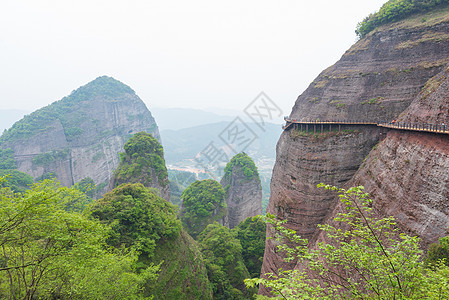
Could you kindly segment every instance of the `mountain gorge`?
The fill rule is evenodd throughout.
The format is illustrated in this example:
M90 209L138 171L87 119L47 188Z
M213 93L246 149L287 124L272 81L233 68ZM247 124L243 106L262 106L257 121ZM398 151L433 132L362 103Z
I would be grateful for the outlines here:
M309 241L311 247L323 237L316 225L332 221L341 208L335 193L315 188L320 182L340 186L364 185L373 198L373 208L379 216L394 216L400 228L406 232L421 237L423 246L436 242L438 238L443 236L449 224L447 205L449 186L447 170L449 159L448 136L442 134L407 132L396 130L382 131L376 126L346 126L340 132L311 133L295 128L283 132L277 144L277 155L271 183L271 197L267 211L287 221L287 226ZM449 53L449 9L445 6L426 13L412 16L398 22L381 26L372 31L350 48L336 64L323 71L297 99L289 117L293 120L304 121L337 120L356 120L371 122L398 120L404 122L445 123L449 122L446 79ZM275 241L267 239L262 273L274 272L281 267L294 268L295 262L285 263L275 248Z

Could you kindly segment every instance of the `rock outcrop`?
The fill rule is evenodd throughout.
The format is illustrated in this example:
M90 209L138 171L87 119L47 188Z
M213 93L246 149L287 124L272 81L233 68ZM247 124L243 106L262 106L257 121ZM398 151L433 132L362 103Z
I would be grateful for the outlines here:
M161 144L152 136L145 132L139 132L134 135L125 143L124 148L125 152L120 154L120 162L118 168L116 169L109 185L109 191L123 183L140 183L147 187L153 188L157 190L160 196L170 202L170 195L168 175L164 157L163 148Z
M11 148L14 152L18 170L25 172L36 178L53 173L60 180L63 185L70 186L84 178L91 177L103 193L119 163L119 153L130 136L138 131L145 131L160 139L157 126L151 114L143 102L130 87L110 77L102 76L74 91L68 96L34 112L17 122L0 137L0 147L4 149Z
M253 160L246 153L239 153L232 158L225 168L225 173L220 183L226 191L226 202L228 209L229 228L232 229L247 218L262 214L262 189L258 172Z
M382 215L394 215L402 229L423 239L423 245L433 242L443 235L448 225L449 216L446 205L449 191L448 146L448 136L432 134L396 131L392 130L379 144L379 129L374 126L345 127L341 132L312 133L302 132L293 129L283 132L277 145L277 155L271 183L271 197L267 212L288 220L287 227L295 230L303 237L309 239L311 247L321 237L316 225L330 220L338 208L338 199L330 192L316 188L316 184L322 182L342 187L346 185L365 185L367 191L373 194L375 209ZM423 15L418 15L377 29L351 47L336 64L323 71L297 100L289 118L300 120L354 120L377 121L396 119L429 123L443 122L447 114L448 101L445 74L449 57L449 8L439 9ZM262 273L275 272L280 268L294 268L294 263L286 264L282 259L282 254L276 251L274 241L267 239Z

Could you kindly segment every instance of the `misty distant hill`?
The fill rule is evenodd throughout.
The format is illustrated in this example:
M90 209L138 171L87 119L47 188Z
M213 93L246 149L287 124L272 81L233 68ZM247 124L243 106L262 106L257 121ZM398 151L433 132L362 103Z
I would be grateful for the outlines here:
M196 126L225 121L231 121L236 117L229 115L222 115L211 112L206 111L197 109L183 108L151 108L151 112L158 124L159 130L177 130L185 128L195 127Z
M2 134L5 129L9 129L15 122L20 120L25 115L29 113L30 112L25 110L9 109L3 109L1 110L0 111L0 135Z
M212 142L219 147L223 146L224 142L220 139L219 135L226 129L230 122L220 122L203 125L177 130L162 130L160 131L164 152L165 159L168 164L179 162L186 159L193 159L197 154L203 150ZM277 141L282 131L281 124L266 123L264 127L265 132L254 123L246 123L256 135L256 139L244 151L248 153L253 159L268 158L275 159L275 150Z

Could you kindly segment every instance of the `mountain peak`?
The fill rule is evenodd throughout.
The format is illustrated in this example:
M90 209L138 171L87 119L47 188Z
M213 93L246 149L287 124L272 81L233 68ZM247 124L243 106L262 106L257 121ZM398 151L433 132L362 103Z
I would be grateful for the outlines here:
M72 92L68 97L72 100L77 100L88 99L99 96L109 99L126 94L130 94L134 95L135 91L125 84L111 77L107 76L100 76L85 85L80 87Z

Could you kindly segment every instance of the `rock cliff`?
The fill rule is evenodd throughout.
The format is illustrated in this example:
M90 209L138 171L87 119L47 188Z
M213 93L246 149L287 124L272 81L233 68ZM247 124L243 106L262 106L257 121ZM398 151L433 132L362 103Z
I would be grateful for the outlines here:
M449 135L391 130L386 137L369 155L350 183L354 185L363 185L371 194L374 201L373 206L380 215L394 215L400 228L411 235L420 236L425 249L431 243L436 242L438 238L444 236L449 226L449 208L447 204L449 197ZM404 112L398 120L402 122L408 122L448 124L449 120L449 64L442 72L429 79L422 91Z
M93 179L100 192L104 191L119 163L119 153L130 136L138 131L145 131L160 139L157 126L151 114L143 102L130 87L110 77L102 76L74 91L68 96L34 112L17 122L0 137L0 148L13 150L18 169L31 175L36 178L53 173L60 180L63 185L70 186L84 178L89 177Z
M448 155L448 136L432 134L396 131L392 129L379 144L380 130L375 126L347 126L340 132L309 133L293 129L283 132L277 144L277 155L271 183L271 197L267 212L288 220L287 226L310 240L311 247L320 236L316 225L331 219L337 208L338 201L334 194L316 188L316 184L322 182L339 186L361 184L373 195L375 208L381 215L392 215L397 218L400 227L410 233L420 235L424 244L436 241L448 226L448 213L446 205L449 193ZM445 77L449 55L449 8L440 8L426 14L417 15L395 23L379 27L349 49L336 64L323 71L297 100L290 115L291 119L306 120L357 120L376 121L397 119L410 121L441 122L447 117L448 98ZM276 252L274 240L267 240L262 273L272 272L281 267L294 268L294 262L287 264L282 260L282 254Z
M228 209L229 228L232 229L247 218L262 214L262 189L260 179L255 165L252 159L244 153L239 153L232 158L225 168L225 173L220 183L226 191L226 202Z

